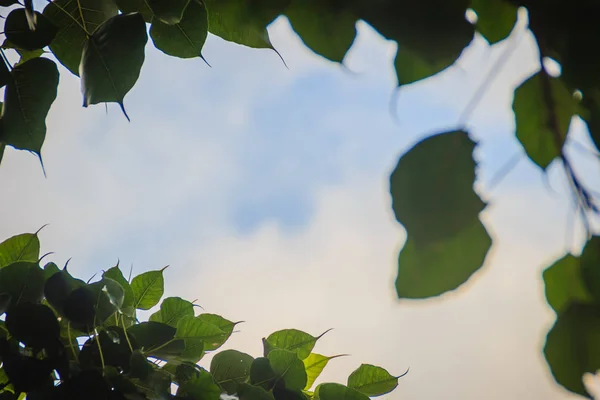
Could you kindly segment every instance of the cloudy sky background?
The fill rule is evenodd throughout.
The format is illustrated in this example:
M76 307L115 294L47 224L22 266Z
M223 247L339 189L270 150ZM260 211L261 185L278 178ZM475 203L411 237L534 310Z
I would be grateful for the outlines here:
M492 188L492 179L513 156L523 152L514 137L511 89L537 68L532 36L520 30L508 41L491 48L480 38L464 53L456 66L437 76L399 91L396 121L388 110L395 86L393 59L396 44L387 42L364 23L357 24L359 35L342 68L310 53L283 17L270 26L272 41L290 66L288 71L273 51L247 49L210 36L203 51L212 68L197 60L171 59L148 45L147 60L138 83L125 100L131 123L127 122L116 105L82 108L78 82L63 68L58 100L51 110L43 155L48 178L44 178L35 156L7 149L0 171L2 194L0 238L33 231L48 222L41 235L43 250L56 252L51 258L61 266L69 257L71 272L84 278L114 265L118 258L125 269L132 265L134 274L171 265L166 271L166 294L197 300L207 311L245 322L227 345L258 356L262 349L260 339L275 330L293 327L317 334L333 327L314 350L326 355L349 353L353 356L333 360L322 378L341 382L362 362L382 365L395 375L410 370L390 399L574 399L554 383L541 353L544 338L555 317L544 299L541 271L568 250L581 248L581 233L568 222L569 202L561 169L552 166L547 187L538 169L523 158L510 175ZM481 217L495 241L482 270L461 289L430 301L397 301L393 287L397 255L406 235L391 213L387 179L400 154L425 134L455 128L467 103L508 45L516 49L467 122L473 138L482 141L475 154L480 161L477 187L490 204ZM575 123L572 136L585 145L590 144L582 125ZM580 161L583 173L598 176L595 163ZM591 160L590 154L576 153L580 159Z

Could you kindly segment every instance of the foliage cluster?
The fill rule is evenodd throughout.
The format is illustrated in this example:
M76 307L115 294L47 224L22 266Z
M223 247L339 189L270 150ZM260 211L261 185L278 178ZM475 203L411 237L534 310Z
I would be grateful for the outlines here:
M5 87L0 129L0 161L5 146L31 151L40 157L46 134L45 118L55 98L59 75L55 62L43 56L47 51L70 72L80 77L84 106L109 102L119 103L125 113L124 98L138 80L149 35L155 47L168 55L183 58L202 57L202 48L209 32L232 42L256 48L274 49L266 28L278 15L285 15L307 46L327 59L340 63L356 38L355 21L365 20L384 37L398 43L395 65L399 86L419 81L450 67L478 32L492 44L504 39L514 27L520 7L528 11L529 28L537 41L541 68L516 89L513 104L516 122L516 135L529 159L545 171L554 160L563 166L580 217L591 236L588 219L598 212L597 199L572 167L572 161L564 150L569 126L574 116L584 120L597 147L600 143L600 61L594 50L600 37L600 3L587 0L562 1L518 0L346 0L50 0L40 13L29 0L19 7L18 0L2 0L0 4L7 11L0 63L0 87ZM476 164L471 154L476 145L464 127L470 111L466 109L465 116L453 129L425 138L400 159L389 181L395 215L408 231L408 239L400 254L396 287L399 298L428 298L456 289L481 267L492 240L477 216L487 206L473 190ZM548 298L559 317L546 342L545 353L557 382L573 392L589 396L580 380L583 372L593 372L600 367L600 358L587 338L600 329L595 281L598 260L594 238L579 259L569 256L549 269L545 275ZM561 76L553 76L541 66L547 56L561 64ZM11 67L5 54L9 49L20 54L20 61ZM477 18L465 19L466 11ZM573 348L568 343L582 343Z
M236 350L224 350L214 354L208 370L197 365L204 355L220 348L232 334L237 323L207 312L196 315L194 304L179 297L162 298L164 291L164 269L142 273L130 280L125 279L118 265L103 272L99 280L89 283L73 277L65 267L60 270L52 261L40 267L38 234L20 234L0 243L0 316L5 315L0 321L0 400L26 399L157 399L220 400L222 394L235 395L242 400L364 400L390 392L397 387L398 379L380 367L364 363L349 376L347 384L321 383L311 391L317 379L329 361L342 355L326 356L313 352L314 345L326 332L316 337L296 329L280 330L263 339L264 354L257 358ZM140 322L136 316L136 310L150 310L160 303L160 308L150 316L148 321Z

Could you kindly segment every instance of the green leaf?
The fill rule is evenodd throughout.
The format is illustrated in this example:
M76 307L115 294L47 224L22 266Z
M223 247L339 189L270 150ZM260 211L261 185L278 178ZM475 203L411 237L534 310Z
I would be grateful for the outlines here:
M124 309L128 307L133 308L135 300L133 291L128 281L124 277L118 265L109 269L102 274L103 278L108 278L113 280L117 282L122 288L124 292L124 297L122 307Z
M240 322L233 322L226 319L219 315L207 313L204 313L197 316L198 320L206 322L218 327L220 329L229 337L233 332L234 327Z
M40 244L37 234L26 233L24 234L16 235L0 243L0 268L4 267L16 261L26 261L37 262L39 258Z
M348 383L347 386L356 390L370 397L379 396L393 391L398 386L398 377L394 377L386 370L380 367L368 364L362 364L359 368L352 372L348 379Z
M273 49L266 27L279 15L285 10L285 2L278 0L261 0L250 2L243 0L206 0L205 3L208 10L209 27L209 31L225 40L255 48L269 48Z
M23 302L38 303L42 301L43 295L44 283L45 279L43 271L36 262L17 261L1 269L0 270L0 292L12 296L11 307Z
M571 255L567 255L544 271L543 276L545 284L545 288L546 298L550 306L558 313L562 312L565 309L573 302L582 303L590 303L593 299L586 287L582 279L581 268L581 260Z
M11 73L12 77L5 90L5 98L1 118L3 129L0 135L0 141L19 149L28 150L40 155L42 145L44 141L46 132L46 125L45 120L50 108L56 97L59 77L58 71L54 62L45 58L35 58L14 68Z
M278 375L285 385L285 388L293 390L300 390L304 389L307 383L307 375L302 360L298 358L297 354L291 351L279 349L273 349L267 356L274 372Z
M103 278L99 281L93 283L87 286L93 293L96 303L95 310L96 308L97 323L102 323L114 314L120 310L124 299L124 291L120 284L109 278Z
M221 393L219 386L215 384L213 378L209 372L201 368L200 367L198 375L193 378L184 382L184 383L180 385L176 395L187 398L192 398L195 400L219 400Z
M149 376L153 369L152 365L148 361L145 355L139 350L136 350L131 353L130 360L130 376L137 379L145 380Z
M159 20L166 24L174 25L181 21L190 1L191 0L147 0L147 3L153 13L155 19Z
M402 298L414 298L418 299L436 296L457 288L469 279L471 275L479 269L483 263L487 252L491 245L491 240L484 227L479 220L475 219L472 225L448 240L425 246L417 246L413 240L409 237L399 255L399 272L395 283L398 296Z
M84 281L74 278L64 267L64 269L54 274L47 279L44 286L44 294L47 301L56 311L62 315L64 315L64 309L69 295L76 289L86 286Z
M477 31L487 39L490 44L496 43L506 38L511 32L517 21L517 7L508 1L502 0L471 0L471 7L478 16L476 25Z
M174 24L168 24L159 20L153 20L150 30L150 35L156 48L169 55L182 58L186 58L201 57L201 52L207 37L208 31L208 25L207 12L204 4L197 0L191 0L184 13L180 21Z
M302 331L294 329L286 329L275 332L268 336L266 340L270 346L265 346L265 356L269 354L270 349L282 349L291 351L297 354L301 360L308 357L315 345L317 340L321 338L324 334L328 332L329 330L316 337Z
M315 398L318 398L320 400L367 400L370 398L356 390L337 383L325 383L318 386L315 391Z
M568 131L572 116L577 113L578 107L577 102L561 80L547 76L542 72L538 72L518 87L515 92L513 105L516 121L516 135L531 160L544 169L560 154Z
M53 262L48 262L43 268L46 281L50 278L56 273L60 272L60 270L57 265Z
M600 312L597 306L572 303L559 316L553 327L548 334L544 349L544 353L556 382L571 391L591 399L593 398L587 391L582 381L584 373L595 373L600 367L600 347L597 339L600 335Z
M216 383L225 390L228 394L232 394L236 393L237 385L248 381L250 374L250 368L254 359L251 355L234 350L225 350L215 355L211 361L210 367L210 371Z
M15 67L19 66L28 61L41 56L44 54L44 50L40 49L29 51L16 49L16 51L20 54L20 58L18 62L15 64Z
M11 11L6 18L4 29L7 40L19 47L26 50L34 50L42 48L49 45L57 34L58 28L43 15L35 11L36 19L36 26L34 30L30 29L26 14L25 8L18 8Z
M165 324L177 327L178 322L183 318L189 316L194 317L194 312L193 305L191 302L184 300L179 297L168 297L163 300L160 307L160 310L151 315L149 319L151 321L161 322Z
M40 304L34 304L25 302L17 304L6 313L6 327L14 339L36 349L40 349L54 343L59 338L60 332L59 324L52 310L47 306Z
M119 9L125 14L136 12L140 13L144 17L145 22L149 23L152 21L153 13L148 3L148 0L116 0L116 3Z
M349 9L343 8L338 4L334 5L318 0L293 0L285 13L292 27L306 45L316 53L334 62L342 62L345 55L352 45L356 36L356 29L355 25L357 18Z
M307 383L304 390L309 390L312 386L323 370L327 365L330 360L334 358L340 357L343 355L329 356L331 357L324 356L320 354L315 353L311 353L308 357L303 360L304 365L307 376Z
M241 400L275 400L272 394L261 387L251 385L246 383L242 383L237 386L237 397Z
M390 178L390 188L392 199L392 205L396 218L406 228L409 239L418 246L426 246L445 241L452 238L471 225L486 204L473 192L473 183L475 179L475 163L472 156L475 145L464 131L454 131L435 135L422 140L404 154L400 159Z
M3 156L6 145L5 144L0 142L0 163L1 163Z
M82 81L83 103L84 107L103 102L117 102L125 113L123 104L124 98L134 85L138 78L145 56L144 48L147 42L146 26L143 17L139 14L121 14L113 17L102 24L85 43L83 50L80 69Z
M259 386L267 390L271 390L273 386L276 382L278 377L276 373L272 369L269 359L265 357L260 357L253 360L250 369L250 382L254 385Z
M145 352L158 347L163 346L174 338L177 329L165 324L151 321L152 322L143 322L132 326L127 329L128 334L133 336L138 344Z
M160 300L164 292L164 281L163 272L166 267L160 270L149 271L134 277L131 283L131 288L133 292L134 300L134 307L137 309L147 310L155 306Z
M45 7L43 14L60 29L50 45L51 50L58 60L62 64L74 74L79 76L79 68L85 43L101 24L117 14L118 10L113 1L109 0L54 0Z
M453 57L432 61L428 61L406 46L399 45L394 62L399 86L413 83L434 75L444 70L452 65L457 58Z
M180 320L177 326L176 338L184 340L186 349L183 356L190 361L197 362L203 356L204 352L214 350L221 346L227 339L229 335L217 327L198 318L191 316L186 316Z
M63 310L64 315L76 329L85 332L91 332L95 325L94 323L96 315L96 299L94 295L87 285L85 285L74 290L68 295L64 303Z

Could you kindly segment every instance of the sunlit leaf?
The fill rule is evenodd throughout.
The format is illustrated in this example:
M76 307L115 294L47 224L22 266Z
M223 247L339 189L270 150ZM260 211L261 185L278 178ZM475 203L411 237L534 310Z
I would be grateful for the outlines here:
M191 0L185 10L183 16L180 21L174 24L168 24L159 20L154 20L150 29L150 35L156 48L169 55L182 58L187 58L200 57L208 32L208 22L206 9L203 3L198 0Z
M356 390L337 383L325 383L319 385L315 390L315 398L318 398L320 400L367 400L370 398Z
M304 389L307 383L307 374L302 361L297 354L291 351L279 349L273 349L267 356L273 370L283 382L285 384L285 388L293 390L300 390Z
M265 357L271 350L269 349L279 349L288 350L297 354L301 360L308 357L315 345L317 340L321 338L327 331L316 337L302 331L295 329L285 329L273 333L266 338L265 351Z
M147 310L155 306L160 300L164 292L164 279L163 274L164 268L160 270L149 271L134 277L131 283L131 287L134 297L134 307L137 309Z
M47 17L35 11L36 19L36 26L34 30L31 30L26 16L26 10L23 8L18 8L11 11L6 18L4 29L6 39L18 47L27 50L41 49L49 45L52 41L57 33L58 29Z
M309 390L313 385L315 381L319 376L330 360L337 357L340 357L341 355L327 357L320 354L315 353L311 353L308 357L303 360L304 365L307 376L307 383L304 390Z
M211 374L204 369L200 368L197 375L193 378L184 382L184 383L180 385L176 395L186 398L192 398L195 400L220 400L221 390L218 385L216 385Z
M186 349L183 356L190 361L196 362L201 358L205 351L209 351L214 350L222 345L227 339L229 335L214 325L192 316L186 316L179 321L177 325L177 331L175 337L184 340Z
M225 350L216 354L211 361L210 367L210 371L216 383L224 389L227 393L232 394L236 393L237 385L248 381L250 373L250 368L254 359L251 355L234 350Z
M218 327L220 329L228 336L232 334L234 327L240 322L233 322L226 319L219 315L207 313L203 313L198 315L197 319L211 324Z
M509 1L503 0L471 0L471 7L477 15L477 19L476 28L488 41L491 45L506 38L511 32L517 21L517 7Z
M26 233L24 234L16 235L0 243L0 268L1 268L17 261L29 261L33 262L39 260L40 244L37 234Z
M392 376L388 371L381 367L368 364L362 364L359 368L352 372L348 378L348 382L347 386L356 390L370 397L379 396L393 391L398 386L398 377Z
M84 45L88 39L103 22L116 15L118 11L113 1L109 0L54 0L45 7L43 14L60 29L50 45L50 49L58 60L62 64L74 74L79 76L79 66L81 61Z
M163 300L160 307L160 310L151 315L149 319L151 321L161 322L165 324L177 327L178 322L183 318L189 316L194 317L194 312L193 305L191 302L184 300L179 297L168 297Z

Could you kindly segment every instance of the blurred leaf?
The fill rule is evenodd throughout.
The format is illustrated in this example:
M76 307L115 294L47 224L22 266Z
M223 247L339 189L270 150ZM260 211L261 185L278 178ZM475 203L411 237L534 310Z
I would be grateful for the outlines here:
M432 244L425 247L421 246L416 246L410 236L400 252L399 259L399 270L396 282L397 295L401 298L425 298L435 296L457 288L469 279L471 275L481 267L485 259L487 252L491 245L491 240L484 227L479 220L475 219L472 225L448 240Z
M549 77L544 77L543 73L538 72L518 87L515 92L513 105L516 121L516 135L531 160L544 169L557 157L560 156L561 150L567 135L572 116L576 113L578 108L576 100L561 80Z
M393 391L398 386L398 377L394 377L386 370L380 367L368 364L362 364L358 369L352 372L348 378L348 382L347 386L356 390L370 397L379 396Z
M399 45L394 62L398 81L398 85L404 85L413 83L429 77L438 73L444 70L452 65L456 59L455 57L445 58L431 62L426 60L406 46Z
M471 7L478 16L476 27L480 34L484 36L490 44L496 43L506 38L511 32L517 21L517 7L509 1L501 0L471 0Z
M144 354L138 350L136 350L131 353L130 361L130 371L131 377L136 378L143 380L147 379L147 378L153 369L152 365L151 365Z
M34 304L26 302L21 302L10 308L6 315L6 327L14 339L36 349L41 349L58 340L60 333L60 329L59 324L52 310L47 306L40 304Z
M45 7L43 14L60 29L50 45L51 50L58 60L62 64L75 75L79 76L79 69L85 42L103 22L116 15L118 11L113 1L109 0L54 0Z
M16 261L26 261L37 262L39 258L40 244L37 234L26 233L24 234L16 235L0 243L0 268L4 267Z
M165 324L151 321L152 322L144 322L134 325L127 329L128 334L133 336L138 344L145 351L149 351L152 349L163 346L174 338L177 329Z
M334 383L323 383L316 387L315 394L315 398L318 398L320 400L366 400L370 398L358 391L340 384Z
M63 311L65 317L73 324L75 328L83 332L89 332L93 330L94 326L94 322L96 315L96 299L93 293L87 285L86 285L73 290L69 293L64 302Z
M406 228L409 239L418 246L426 246L451 239L472 224L485 205L472 189L475 178L475 163L472 156L475 145L464 131L452 131L435 135L422 140L404 154L400 159L390 178L390 188L392 199L392 205L396 218Z
M178 322L183 318L189 316L194 317L194 311L192 303L179 297L168 297L163 300L160 307L160 310L151 315L149 319L151 321L161 322L165 324L177 327Z
M332 61L341 63L345 55L352 45L356 35L355 25L357 18L347 7L340 7L339 3L332 4L318 0L293 0L285 12L294 30L300 37L305 45L318 54Z
M154 369L145 380L135 379L131 379L131 381L139 391L145 395L141 396L137 392L133 397L127 396L126 398L138 399L167 400L173 399L171 392L171 377L167 372L160 369Z
M285 388L293 390L300 390L304 389L307 383L307 374L302 361L297 354L291 351L279 349L273 349L267 356L274 372L278 375L285 385Z
M53 262L48 262L50 263L45 264L43 268L44 272L45 279L46 281L50 278L56 273L60 272L60 270L57 265Z
M0 293L8 294L12 297L11 306L15 306L23 302L38 303L43 299L44 275L43 271L36 262L17 261L1 269L0 270Z
M5 149L6 145L5 144L0 142L0 163L2 160Z
M237 395L240 400L275 400L272 394L261 387L251 385L246 383L242 383L237 386Z
M282 349L291 351L297 354L301 360L308 357L315 345L317 340L321 338L327 331L316 337L302 331L295 329L285 329L273 333L267 337L266 341L270 347L268 350L266 345L265 348L265 357L271 351L270 349Z
M593 398L587 391L582 380L584 373L595 373L600 367L600 347L597 339L600 335L600 312L597 306L571 303L558 317L553 327L548 334L544 349L544 353L553 375L557 382L569 390L591 399Z
M0 294L0 315L4 314L7 310L9 307L12 297L8 294L4 293Z
M237 385L248 381L250 374L250 368L254 359L251 355L234 350L225 350L218 353L212 358L210 366L210 371L216 383L225 390L228 394L232 394L236 393Z
M191 0L146 0L149 7L153 13L155 21L157 19L166 24L174 25L181 21L184 14Z
M38 12L35 12L36 18L36 26L34 30L30 29L26 14L25 8L18 8L12 10L6 18L4 29L6 39L18 47L27 50L32 50L41 49L49 45L57 34L58 28L46 17Z
M126 94L131 90L138 78L145 56L144 50L147 42L146 26L142 16L137 14L122 14L114 16L102 24L85 43L83 50L80 69L82 81L83 103L84 107L103 102L117 102L124 111L123 101Z
M220 400L221 390L218 385L216 385L211 374L200 367L198 375L180 385L177 392L177 396L192 398L195 400Z
M558 313L563 312L572 302L583 303L590 303L593 299L586 288L581 275L581 260L571 255L567 255L544 271L543 276L545 284L545 288L546 298L550 306Z
M30 51L26 50L14 49L19 53L20 57L19 61L15 64L15 67L21 65L26 62L35 58L38 58L44 54L44 50L43 49L39 49Z
M6 87L4 105L1 118L3 129L0 135L0 141L18 149L34 151L39 157L46 132L46 125L45 120L50 108L56 97L59 77L58 71L54 62L45 58L35 58L14 68L11 73L12 77Z
M86 285L82 280L74 278L65 268L62 270L55 273L46 280L44 287L44 294L47 301L57 312L64 315L64 309L68 297L73 291Z
M155 306L160 300L164 292L164 281L163 272L166 267L160 270L149 271L134 277L131 283L131 287L134 297L134 307L138 309L147 310Z
M124 308L129 307L133 307L135 299L133 291L128 281L124 277L118 265L109 269L102 274L103 278L109 278L119 283L122 288L124 292L124 297L122 307Z
M119 9L125 14L137 12L143 15L144 21L148 23L152 22L153 13L148 4L148 0L116 0L116 3Z
M307 376L307 383L304 390L309 390L313 385L315 381L319 376L330 360L334 358L340 357L343 355L329 356L331 357L324 356L320 354L315 353L311 353L308 357L303 360L304 365Z
M169 55L182 58L187 58L200 57L202 49L206 40L208 32L208 22L206 9L203 3L198 0L191 0L184 13L180 21L174 24L168 24L158 20L154 20L150 29L150 35L156 48Z

